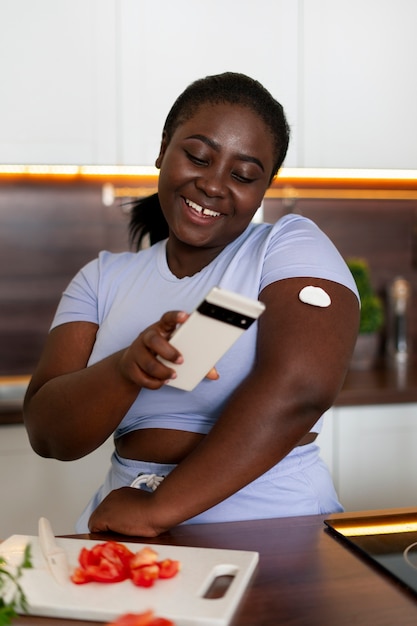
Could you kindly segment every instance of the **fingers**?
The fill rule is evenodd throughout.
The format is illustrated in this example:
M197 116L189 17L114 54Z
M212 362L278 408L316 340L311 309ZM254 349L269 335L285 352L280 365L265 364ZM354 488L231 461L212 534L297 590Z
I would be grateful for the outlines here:
M159 356L169 362L176 363L182 363L182 355L169 343L169 339L178 324L183 323L188 317L187 313L180 311L172 311L164 314L158 322L146 328L122 354L120 361L120 368L122 375L139 386L151 389L158 389L168 380L176 376L175 370L160 361Z
M212 380L218 380L220 377L218 372L216 368L214 367L206 374L206 378Z
M140 536L147 536L151 537L157 534L154 528L149 524L146 513L146 509L153 494L141 490L128 487L122 487L109 493L92 513L88 523L90 532L106 532L111 531L127 535Z
M189 315L182 311L171 311L164 314L159 321L146 328L122 354L120 360L120 371L125 378L139 386L150 389L158 389L168 381L177 377L174 368L169 367L169 363L180 364L184 361L179 351L169 343L169 339L178 325L185 322ZM206 378L210 380L217 380L220 376L214 367L207 373ZM161 362L160 357L166 361Z

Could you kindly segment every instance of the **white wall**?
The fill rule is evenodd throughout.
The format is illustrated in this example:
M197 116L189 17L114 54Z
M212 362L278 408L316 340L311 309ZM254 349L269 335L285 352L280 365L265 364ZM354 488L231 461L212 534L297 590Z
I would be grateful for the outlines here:
M162 124L175 97L190 81L203 75L229 70L243 71L259 79L284 105L294 134L286 166L398 168L417 168L417 146L414 117L417 110L417 82L415 78L417 3L413 0L273 0L209 0L157 0L0 0L0 73L2 80L0 104L0 163L79 163L152 165L157 152Z

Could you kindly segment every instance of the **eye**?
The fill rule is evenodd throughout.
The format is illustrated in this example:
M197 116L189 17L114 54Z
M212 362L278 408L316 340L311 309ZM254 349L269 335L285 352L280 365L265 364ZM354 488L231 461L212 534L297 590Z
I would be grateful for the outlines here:
M232 177L239 182L246 184L252 183L255 179L235 172L233 174L232 172Z
M208 164L208 160L206 159L201 158L190 152L186 150L185 149L185 153L188 159L193 163L199 166L204 166Z

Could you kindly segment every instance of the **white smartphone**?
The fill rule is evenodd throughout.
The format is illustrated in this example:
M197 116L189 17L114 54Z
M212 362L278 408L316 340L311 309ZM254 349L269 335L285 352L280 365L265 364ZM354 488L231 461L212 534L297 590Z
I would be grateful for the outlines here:
M183 363L178 365L160 358L161 362L176 370L177 376L166 384L188 391L193 390L196 386L207 374L210 370L241 335L262 313L265 309L265 305L259 301L220 288L214 287L186 321L176 329L170 339L170 343L178 349L184 358Z

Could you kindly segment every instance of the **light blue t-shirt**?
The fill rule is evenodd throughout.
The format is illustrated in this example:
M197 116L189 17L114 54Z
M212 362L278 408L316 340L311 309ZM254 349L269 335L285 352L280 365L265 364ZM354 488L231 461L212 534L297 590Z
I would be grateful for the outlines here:
M146 327L160 319L161 315L168 310L184 310L190 313L201 302L211 287L218 286L257 299L261 291L270 283L292 277L311 277L327 279L345 285L357 295L355 282L342 257L327 236L309 219L296 215L287 215L274 224L251 224L235 241L230 244L207 266L195 275L179 279L171 273L166 260L166 240L138 252L112 253L104 251L77 274L64 292L51 328L73 321L87 321L98 324L99 328L89 364L96 363L111 354L128 346ZM255 358L257 323L254 323L216 365L221 378L217 381L203 380L191 393L165 385L159 390L142 389L115 432L116 438L133 430L144 428L168 428L203 433L208 433L234 390L252 369Z

